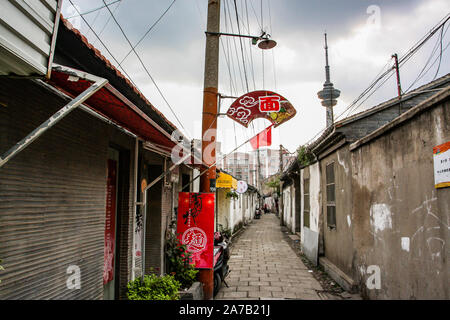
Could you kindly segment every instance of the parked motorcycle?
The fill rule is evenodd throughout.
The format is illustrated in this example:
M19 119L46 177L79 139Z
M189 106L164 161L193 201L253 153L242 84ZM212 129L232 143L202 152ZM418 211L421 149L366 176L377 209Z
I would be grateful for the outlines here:
M256 219L260 219L262 214L260 209L258 207L255 211L254 218Z
M228 286L225 280L226 276L229 274L230 270L229 271L228 261L230 257L229 246L227 239L219 232L214 232L214 263L213 261L214 268L214 296L217 294L221 287L223 281L227 288Z

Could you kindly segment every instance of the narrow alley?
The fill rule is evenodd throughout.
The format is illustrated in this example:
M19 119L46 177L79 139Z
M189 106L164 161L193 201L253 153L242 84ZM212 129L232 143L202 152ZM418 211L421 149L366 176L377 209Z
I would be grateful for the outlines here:
M284 239L278 217L273 214L265 214L258 220L254 220L232 246L229 264L231 271L226 281L229 287L223 286L215 298L219 300L224 299L228 300L237 299L241 300L276 299L287 299L318 300L322 298L315 291L322 290L321 286L308 270L302 261Z

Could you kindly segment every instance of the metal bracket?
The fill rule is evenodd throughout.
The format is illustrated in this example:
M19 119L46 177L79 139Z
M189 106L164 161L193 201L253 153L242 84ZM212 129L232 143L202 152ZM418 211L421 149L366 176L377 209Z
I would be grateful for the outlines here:
M0 157L0 168L4 166L8 161L19 153L49 129L75 109L109 82L107 79L102 78L77 70L68 67L57 65L55 64L53 69L62 72L75 76L79 78L94 82L91 86L75 98L54 114L52 116L6 152Z

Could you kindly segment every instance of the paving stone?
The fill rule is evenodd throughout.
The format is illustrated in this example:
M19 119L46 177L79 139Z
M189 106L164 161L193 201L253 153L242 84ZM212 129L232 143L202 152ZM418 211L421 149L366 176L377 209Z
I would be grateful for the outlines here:
M285 240L279 224L279 220L274 214L267 214L258 220L254 220L250 226L241 234L231 248L231 257L229 263L231 272L227 280L230 288L222 287L215 299L322 299L315 291L322 289L319 283L312 277L307 268Z
M236 291L234 292L224 292L223 297L223 299L236 298L240 299L241 298L246 298L247 296L247 292L240 292Z

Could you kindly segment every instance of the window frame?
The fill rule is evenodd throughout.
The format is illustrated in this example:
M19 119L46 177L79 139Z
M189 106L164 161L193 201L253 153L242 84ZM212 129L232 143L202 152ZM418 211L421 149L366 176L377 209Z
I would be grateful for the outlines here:
M325 184L326 188L325 192L326 198L326 204L327 224L328 229L337 229L336 216L336 190L335 167L335 162L333 161L325 165ZM331 174L329 174L329 170L330 166L332 169L332 180L331 178ZM333 194L333 198L331 201L329 198L331 191Z
M303 226L306 227L310 228L310 179L309 177L303 179L303 205L304 203L303 210ZM306 203L308 203L307 209L306 207ZM306 188L306 181L307 183L307 187L309 188ZM308 201L305 200L307 197ZM306 223L307 220L307 225Z

